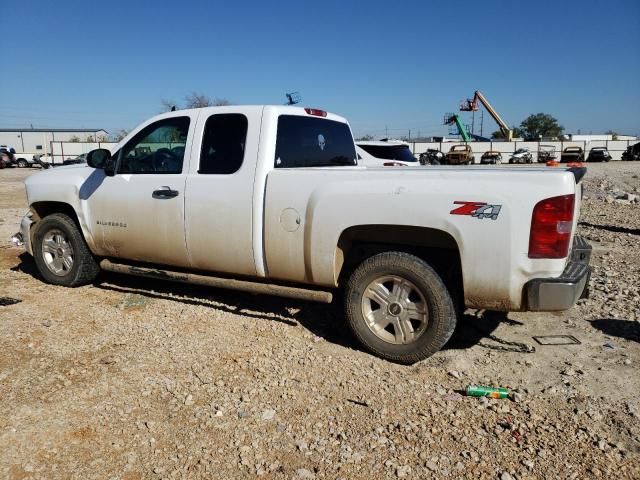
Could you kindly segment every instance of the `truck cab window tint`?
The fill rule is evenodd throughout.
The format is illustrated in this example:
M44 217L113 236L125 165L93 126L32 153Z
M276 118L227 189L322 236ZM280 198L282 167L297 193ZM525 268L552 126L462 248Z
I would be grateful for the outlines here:
M330 166L353 166L357 165L355 148L350 129L346 123L317 118L293 115L281 115L278 120L278 125L276 141L275 168L284 168Z
M216 114L209 117L206 122L204 132L198 174L232 174L238 171L243 163L248 125L248 120L244 114Z
M118 174L176 174L182 172L186 141L190 122L189 117L174 117L161 120L146 127L137 134L124 146L120 154L120 164L118 170Z

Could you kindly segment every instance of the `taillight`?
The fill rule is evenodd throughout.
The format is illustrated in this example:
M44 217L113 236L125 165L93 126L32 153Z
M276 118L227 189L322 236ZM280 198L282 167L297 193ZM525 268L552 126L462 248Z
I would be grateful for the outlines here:
M311 108L304 108L305 112L310 115L322 117L326 117L327 116L327 112L319 109Z
M383 166L406 166L405 164L398 162L385 162L384 161Z
M549 198L538 202L533 210L531 225L529 248L528 258L563 258L568 255L573 219L575 196L571 194Z

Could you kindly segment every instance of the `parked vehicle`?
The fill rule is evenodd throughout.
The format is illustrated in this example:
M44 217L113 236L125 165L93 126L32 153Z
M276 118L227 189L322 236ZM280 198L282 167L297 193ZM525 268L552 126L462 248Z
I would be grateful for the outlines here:
M13 166L15 161L15 149L8 147L5 145L0 145L0 169L2 169Z
M622 154L622 155L621 159L627 161L640 160L640 143L636 143L636 144L627 147L627 148Z
M427 149L427 151L420 154L419 157L419 161L421 165L439 165L443 163L445 156L443 152L437 149Z
M63 165L84 164L86 164L86 158L87 154L81 154L76 157L72 158L68 158L63 161Z
M556 147L552 145L539 145L537 162L541 163L545 163L549 161L555 161L557 158Z
M607 149L608 148L602 147L595 147L591 149L587 158L587 162L609 162L612 158L610 154Z
M4 151L9 152L5 155L9 162L6 166L16 166L21 168L28 167L32 165L32 160L30 159L22 153L17 153L15 149L6 145L0 145L0 152Z
M533 157L531 153L528 148L518 148L512 155L509 160L509 164L516 164L533 163Z
M394 166L414 166L418 165L418 161L412 153L408 144L400 141L386 140L388 141L360 141L356 143L356 149L358 156L358 164L367 167Z
M88 166L71 166L29 176L25 182L30 212L22 219L20 232L13 237L33 256L38 272L47 283L72 287L92 282L101 269L139 276L331 303L337 290L342 289L347 325L366 350L399 363L414 363L438 351L451 337L462 306L478 309L536 311L569 309L585 292L589 273L590 246L575 234L581 202L581 181L586 168L529 169L516 170L487 167L460 170L441 166L394 169L369 169L357 167L355 147L347 120L325 111L288 106L231 106L173 111L151 118L129 133L113 150L97 149L87 155Z
M487 151L481 156L481 160L480 163L483 164L501 164L502 162L502 157L501 152L495 151L493 151L489 150L491 151Z
M581 147L573 146L569 146L564 149L561 155L561 163L580 162L584 162L584 152Z
M450 165L468 165L474 163L474 158L472 149L470 145L466 144L460 144L456 145L453 145L448 152L445 157L445 164Z

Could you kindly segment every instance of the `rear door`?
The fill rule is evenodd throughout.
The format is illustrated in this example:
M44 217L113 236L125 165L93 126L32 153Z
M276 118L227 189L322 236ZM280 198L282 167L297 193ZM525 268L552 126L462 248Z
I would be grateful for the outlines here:
M253 190L262 116L262 107L233 107L226 111L223 107L201 111L196 130L192 155L193 161L186 182L187 191L185 217L186 225L186 238L192 267L196 269L252 276L256 275L253 247Z

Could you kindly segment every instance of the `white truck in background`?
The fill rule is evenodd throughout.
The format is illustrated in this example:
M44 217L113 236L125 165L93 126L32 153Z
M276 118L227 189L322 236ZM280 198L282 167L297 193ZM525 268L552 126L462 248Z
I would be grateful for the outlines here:
M414 363L442 349L454 330L460 306L508 311L568 309L588 290L590 246L575 234L580 208L583 168L433 167L358 168L351 130L344 118L320 110L287 106L225 106L169 112L145 121L111 150L92 150L87 159L89 166L75 165L33 174L25 181L30 212L22 220L20 232L14 237L34 258L40 275L49 283L71 287L92 282L101 270L330 303L339 289L343 292L346 322L363 346L374 354L399 363Z

